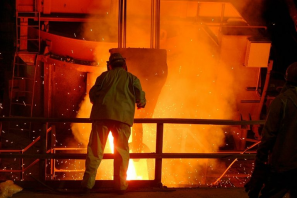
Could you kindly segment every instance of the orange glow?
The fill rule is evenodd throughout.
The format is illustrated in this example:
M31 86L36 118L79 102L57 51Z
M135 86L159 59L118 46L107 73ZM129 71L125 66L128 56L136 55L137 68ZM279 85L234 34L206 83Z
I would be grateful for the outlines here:
M129 165L127 173L127 180L133 180L140 179L141 181L142 177L141 176L137 178L137 176L135 168L133 161L134 160L130 160L129 163Z
M131 158L129 161L129 165L127 173L127 180L140 180L147 179L145 180L149 179L146 177L148 176L144 177L141 175L137 175L135 167L134 162ZM114 139L111 132L110 132L108 136L109 148L106 149L106 152L111 151L109 152L114 153ZM130 136L129 142L131 142L131 140L130 140L132 136ZM141 162L142 166L144 166L146 165L142 165L144 164L142 163ZM136 162L137 164L139 163L137 162ZM144 174L146 173L141 173ZM144 161L143 159L142 161Z
M108 139L110 146L111 153L114 153L114 142L113 141L114 139L111 133L111 131L108 136Z
M234 38L230 36L223 37L218 27L210 27L214 35L220 36L220 47L215 43L199 22L186 20L187 10L195 16L193 3L179 1L175 4L165 1L161 3L176 9L173 14L172 9L162 9L161 24L161 47L167 51L168 77L160 95L155 97L159 99L152 118L182 118L205 119L231 119L240 112L252 113L253 106L249 105L243 106L237 100L257 97L256 93L244 93L245 87L254 86L258 69L242 67L247 37ZM224 128L220 126L200 125L189 125L165 124L164 129L164 141L163 152L174 153L194 153L217 152L220 146L224 146ZM214 160L197 159L189 160L174 159L163 161L162 183L169 187L187 185L206 185L205 176L208 169L213 169L223 165ZM137 6L144 1L134 0L128 2L127 47L149 48L149 30L150 24L149 19L150 1L145 1L148 6ZM106 69L106 61L109 56L108 49L117 47L117 43L98 42L94 55L99 63L98 72L90 74L88 84L93 85L97 76ZM131 180L138 179L149 179L149 164L145 158L137 161L130 160L127 179ZM156 126L152 124L143 124L143 143L151 152L155 152L155 140ZM117 24L111 23L105 23L93 27L91 22L85 24L85 32L86 38L91 38L98 41L102 41L102 37L96 37L92 28L97 28L96 32L111 30ZM73 124L72 130L77 140L86 146L91 129L90 125L84 124ZM216 18L220 15L221 4L209 3L202 6L201 14L206 17L210 15L212 9ZM78 117L89 117L91 108L88 94L82 103ZM236 10L231 4L226 4L226 11L228 16L240 17ZM110 166L99 165L102 172L110 170ZM110 32L104 39L107 40L111 39L114 32ZM106 179L101 174L97 179ZM143 82L148 79L139 79Z

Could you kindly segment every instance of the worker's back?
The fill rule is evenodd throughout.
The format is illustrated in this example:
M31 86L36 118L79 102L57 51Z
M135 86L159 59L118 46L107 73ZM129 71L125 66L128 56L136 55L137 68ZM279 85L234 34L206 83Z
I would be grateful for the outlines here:
M100 119L105 119L119 121L127 124L132 126L134 120L135 106L136 99L135 92L138 92L137 86L141 86L140 85L138 78L121 67L118 67L106 72L102 73L97 79L96 83L90 91L90 98L93 103L91 118Z
M271 158L271 162L272 170L278 172L289 171L287 170L297 169L297 142L296 144L297 136L297 87L293 86L289 86L287 90L279 95L275 100L273 108L280 108L281 114L280 113L281 118L279 118L280 123L279 124L279 129L272 152ZM274 109L271 110L273 113Z

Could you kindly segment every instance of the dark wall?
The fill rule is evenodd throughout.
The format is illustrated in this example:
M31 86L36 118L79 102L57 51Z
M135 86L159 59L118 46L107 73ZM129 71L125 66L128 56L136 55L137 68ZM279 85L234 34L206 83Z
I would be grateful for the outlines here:
M0 112L0 114L7 115L9 110L7 102L9 101L8 94L8 81L11 75L11 71L13 59L14 50L15 20L14 16L15 16L15 0L1 0L0 3L0 102L3 106L3 108Z
M293 21L291 17L285 0L246 0L244 1L232 0L233 5L238 9L240 13L250 25L263 25L267 26L267 32L265 32L272 42L271 55L271 59L274 60L273 71L277 73L281 73L284 74L287 66L293 62L297 61L297 36L295 26ZM297 5L297 1L293 0L296 6Z

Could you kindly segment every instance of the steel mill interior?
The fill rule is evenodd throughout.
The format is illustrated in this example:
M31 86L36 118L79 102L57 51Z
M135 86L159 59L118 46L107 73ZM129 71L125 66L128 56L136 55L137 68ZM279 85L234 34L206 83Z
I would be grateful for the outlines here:
M147 107L141 110L136 110L135 119L129 143L131 156L127 178L132 185L179 187L243 187L253 171L255 153L261 136L261 131L270 103L279 93L285 82L284 74L288 65L297 60L297 38L293 20L284 2L260 0L85 0L1 0L0 5L0 142L0 181L12 180L21 185L31 187L37 180L56 188L60 187L58 182L64 181L64 186L78 186L84 171L84 160L92 123L88 120L92 106L88 94L98 75L107 70L106 62L111 53L120 52L126 59L128 71L138 76L146 93ZM100 166L96 177L98 188L108 187L113 178L113 140L110 134L105 151L107 155Z

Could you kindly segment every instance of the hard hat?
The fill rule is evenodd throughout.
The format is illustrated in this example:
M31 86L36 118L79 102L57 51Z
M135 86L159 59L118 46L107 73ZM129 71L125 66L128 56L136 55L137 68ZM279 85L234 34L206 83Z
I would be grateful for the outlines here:
M291 82L292 83L297 84L297 62L295 62L290 65L289 66L286 71L285 79L287 82Z
M122 64L120 63L125 64L125 60L120 53L114 53L110 55L108 63L109 64L112 66L119 65L117 64L121 65Z

